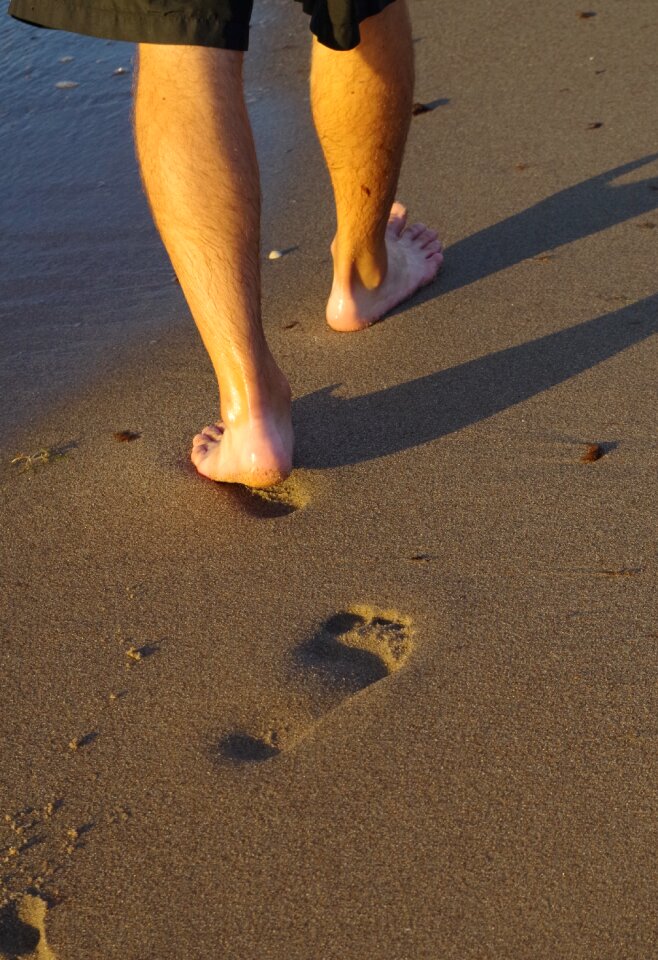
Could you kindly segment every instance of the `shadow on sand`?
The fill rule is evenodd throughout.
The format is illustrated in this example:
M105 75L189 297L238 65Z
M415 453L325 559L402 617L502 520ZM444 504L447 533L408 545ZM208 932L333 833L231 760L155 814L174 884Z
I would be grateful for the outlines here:
M614 185L614 181L658 159L658 152L612 169L552 195L523 211L482 230L450 246L447 252L446 267L439 283L427 288L414 298L414 303L419 304L470 284L525 260L601 231L632 218L649 213L658 207L658 180L655 176L628 184Z
M294 414L299 436L296 460L301 467L328 468L371 460L429 442L487 418L571 378L653 335L658 329L658 293L623 308L550 335L365 396L345 399L334 395L335 384L295 401ZM449 250L448 267L439 284L426 289L413 299L415 304L426 302L540 254L658 208L658 182L655 177L617 186L612 182L658 159L658 152L620 166L554 194L531 207L454 244Z
M334 385L298 399L293 408L299 439L296 459L299 466L322 469L364 462L418 446L479 422L568 380L658 332L658 293L631 305L558 332L395 386L363 396L344 398L333 395Z

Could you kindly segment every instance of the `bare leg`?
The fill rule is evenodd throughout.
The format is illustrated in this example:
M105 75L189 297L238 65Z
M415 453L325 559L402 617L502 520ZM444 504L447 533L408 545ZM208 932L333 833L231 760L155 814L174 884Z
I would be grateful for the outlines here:
M291 469L293 443L288 382L277 366L265 340L261 322L259 250L260 192L258 169L251 129L242 95L242 53L198 47L141 44L139 51L139 70L135 101L135 137L143 180L154 218L214 367L219 386L222 423L208 427L193 439L192 459L198 471L211 479L242 483L256 487L269 486L285 478Z
M414 76L411 31L405 0L398 0L361 24L362 43L353 51L333 51L314 41L311 82L313 116L333 184L337 214L337 232L332 247L334 263L334 282L327 310L327 321L335 330L348 331L367 327L436 276L444 257L437 234L420 223L407 228L405 207L394 201L411 116Z

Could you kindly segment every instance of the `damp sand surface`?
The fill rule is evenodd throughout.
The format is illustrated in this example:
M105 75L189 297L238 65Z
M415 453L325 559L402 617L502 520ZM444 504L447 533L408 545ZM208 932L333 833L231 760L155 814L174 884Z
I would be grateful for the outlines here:
M514 0L499 12L476 0L436 14L432 3L412 1L419 81L401 195L413 214L440 228L448 252L443 277L403 311L357 336L339 336L323 325L332 223L329 187L308 118L305 78L308 37L296 4L262 0L247 79L264 177L263 268L266 329L295 394L296 470L286 485L262 495L198 478L188 461L189 438L216 415L213 375L150 222L131 152L129 110L131 47L1 25L3 104L3 250L8 252L0 323L3 408L0 438L2 609L0 745L0 957L44 960L225 958L229 960L553 958L646 960L654 950L656 715L656 264L658 167L651 126L652 4L641 0L630 15L609 2L587 12L559 2L544 10ZM276 20L285 39L275 51L266 26Z

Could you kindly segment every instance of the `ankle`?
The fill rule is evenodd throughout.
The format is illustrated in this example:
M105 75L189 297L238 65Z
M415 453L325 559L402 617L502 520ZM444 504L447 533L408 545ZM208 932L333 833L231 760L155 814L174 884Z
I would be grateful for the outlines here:
M290 410L291 398L291 391L287 380L270 354L258 367L250 371L242 369L237 376L230 375L221 377L220 386L220 404L222 420L227 424L236 424L263 419L273 414L280 415Z
M337 235L331 247L334 261L334 268L335 278L338 283L351 289L358 286L371 290L381 286L387 276L388 262L386 244L384 238L377 238L357 246L348 238L341 238Z

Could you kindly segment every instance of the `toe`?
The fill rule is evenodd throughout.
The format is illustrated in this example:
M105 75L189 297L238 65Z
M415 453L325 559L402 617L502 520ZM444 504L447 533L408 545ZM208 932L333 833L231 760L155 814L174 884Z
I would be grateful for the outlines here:
M416 223L409 226L405 232L405 238L411 241L415 241L419 236L425 232L426 228L424 224L420 223Z
M191 455L191 460L194 465L198 467L200 463L204 458L208 451L207 445L203 444L195 444L192 450Z
M425 249L430 244L438 240L438 234L434 231L428 228L426 228L418 237L416 242L421 249Z
M442 245L438 239L427 244L424 248L424 252L426 255L428 257L434 254L442 252Z
M198 445L207 443L206 438L203 433L199 433L194 436L192 442L194 447L198 446Z
M396 201L392 206L388 224L389 229L394 232L397 236L400 236L406 225L407 217L407 211L403 204Z

